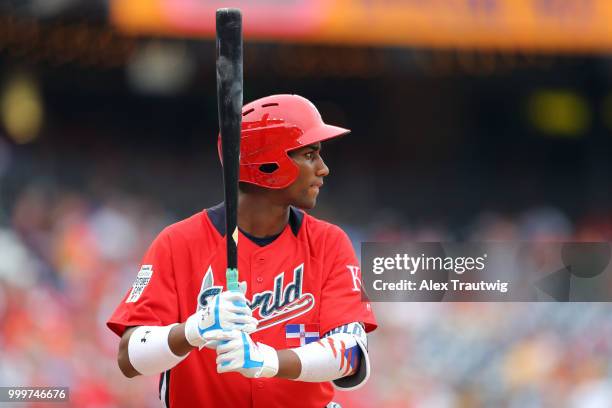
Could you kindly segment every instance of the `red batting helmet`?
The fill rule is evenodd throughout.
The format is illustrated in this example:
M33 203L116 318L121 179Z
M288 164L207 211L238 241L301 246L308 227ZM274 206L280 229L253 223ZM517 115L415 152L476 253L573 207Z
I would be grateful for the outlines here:
M316 108L309 100L297 95L282 94L265 97L252 102L244 106L242 110L242 124L240 154L240 170L239 181L253 184L267 188L279 189L287 187L296 180L299 172L298 167L288 155L290 151L312 144L347 134L351 130L325 124ZM219 138L218 148L221 153L221 139Z

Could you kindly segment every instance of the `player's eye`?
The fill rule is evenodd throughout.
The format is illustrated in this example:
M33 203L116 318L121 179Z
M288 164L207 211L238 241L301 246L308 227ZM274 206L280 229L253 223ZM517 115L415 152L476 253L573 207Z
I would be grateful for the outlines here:
M307 153L306 152L305 157L309 160L313 160L315 157L315 152L312 151Z

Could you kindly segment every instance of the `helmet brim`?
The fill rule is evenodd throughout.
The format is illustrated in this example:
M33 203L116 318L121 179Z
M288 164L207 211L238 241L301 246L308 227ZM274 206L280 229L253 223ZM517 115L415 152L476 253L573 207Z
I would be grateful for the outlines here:
M321 142L350 133L349 129L339 127L325 124L322 125L310 130L299 137L296 141L301 145L292 150L298 149L304 146L307 146L316 143Z

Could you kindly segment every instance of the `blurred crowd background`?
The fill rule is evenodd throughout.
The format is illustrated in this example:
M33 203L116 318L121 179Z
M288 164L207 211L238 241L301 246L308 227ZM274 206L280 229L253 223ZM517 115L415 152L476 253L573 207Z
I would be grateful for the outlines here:
M206 28L200 36L126 29L117 1L42 0L0 2L0 386L70 386L71 407L158 407L156 378L123 379L115 360L118 339L104 324L134 279L141 255L162 227L222 201L222 178L216 151L215 41ZM254 30L256 41L245 40L245 102L273 93L297 93L314 101L327 122L352 129L352 135L324 145L323 156L331 171L313 214L345 228L359 253L360 242L384 240L610 241L612 237L612 65L604 50L592 50L610 42L609 35L592 47L579 43L575 50L510 48L500 42L500 49L416 43L347 44L336 37L286 41ZM604 303L375 303L380 327L370 338L373 373L367 385L358 391L336 395L346 407L612 407L612 307ZM359 8L377 3L353 1ZM130 2L152 6L154 0ZM589 1L595 10L603 2Z

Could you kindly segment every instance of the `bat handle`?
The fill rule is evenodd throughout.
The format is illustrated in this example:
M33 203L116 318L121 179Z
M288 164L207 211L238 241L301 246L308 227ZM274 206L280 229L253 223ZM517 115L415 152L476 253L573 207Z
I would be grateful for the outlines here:
M239 291L238 277L238 273L237 268L228 268L226 271L227 290L232 291Z
M238 272L237 268L228 268L226 271L227 290L236 292L240 291L238 280ZM245 305L243 301L234 301L235 306L243 306Z

